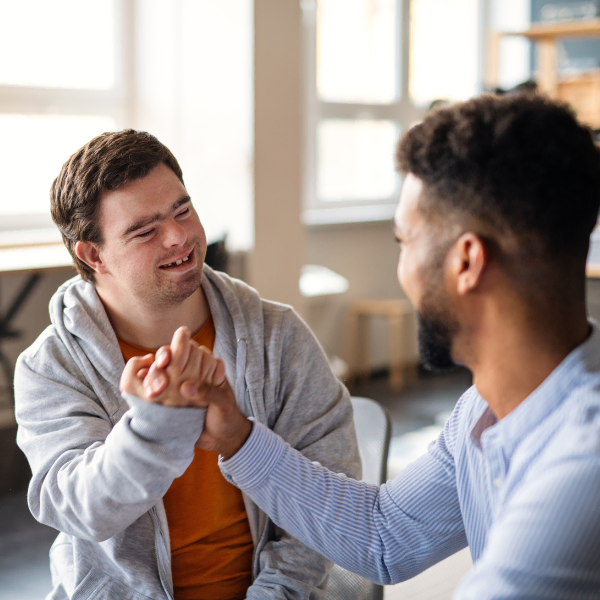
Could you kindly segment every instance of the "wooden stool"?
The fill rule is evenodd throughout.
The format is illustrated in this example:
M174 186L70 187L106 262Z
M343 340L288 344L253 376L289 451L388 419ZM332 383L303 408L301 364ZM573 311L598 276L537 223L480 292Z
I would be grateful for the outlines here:
M388 319L390 357L389 384L392 389L399 390L404 383L402 350L404 337L403 332L404 319L414 311L409 302L404 300L389 299L391 300L363 300L352 303L348 312L346 326L346 340L347 360L350 371L350 377L364 376L369 372L368 357L368 338L365 325L367 318L375 316L382 316Z

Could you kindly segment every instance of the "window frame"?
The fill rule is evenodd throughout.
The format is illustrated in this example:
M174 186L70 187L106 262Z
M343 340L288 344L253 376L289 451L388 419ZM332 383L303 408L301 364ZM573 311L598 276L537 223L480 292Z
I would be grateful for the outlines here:
M107 90L97 90L66 88L49 88L0 84L0 114L39 115L72 115L109 116L114 119L117 129L125 127L131 122L133 111L133 89L134 27L133 0L112 0L114 6L115 26L115 85ZM47 228L54 227L49 211L44 213L0 214L0 231Z
M423 118L425 109L411 101L409 91L410 37L410 0L396 0L396 46L398 70L397 77L397 97L387 104L331 102L319 99L317 91L316 53L317 41L317 0L301 0L305 46L304 61L305 112L304 201L302 220L307 225L314 225L391 220L397 205L402 178L397 174L395 191L388 198L352 199L329 201L318 198L317 191L317 131L320 121L325 119L372 120L386 120L394 122L399 136ZM479 51L478 70L479 91L482 91L485 63L486 36L489 10L488 0L478 0L478 21L477 42Z

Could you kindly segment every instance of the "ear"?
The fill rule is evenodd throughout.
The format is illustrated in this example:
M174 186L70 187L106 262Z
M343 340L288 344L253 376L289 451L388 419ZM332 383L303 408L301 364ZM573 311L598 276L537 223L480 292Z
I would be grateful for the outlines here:
M453 278L456 283L456 292L460 295L465 295L477 288L480 283L486 265L488 261L488 252L481 238L472 232L468 232L461 235L452 247L450 258L449 265Z
M99 247L95 244L91 242L87 242L77 241L75 248L75 252L78 258L92 269L99 274L103 274L108 272L107 268L102 260Z

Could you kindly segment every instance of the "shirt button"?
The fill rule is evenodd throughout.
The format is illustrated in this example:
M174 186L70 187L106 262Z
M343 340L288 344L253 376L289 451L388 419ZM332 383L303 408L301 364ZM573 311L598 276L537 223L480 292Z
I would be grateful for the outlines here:
M503 482L502 478L498 477L496 477L493 481L493 483L496 488L500 488L501 487Z

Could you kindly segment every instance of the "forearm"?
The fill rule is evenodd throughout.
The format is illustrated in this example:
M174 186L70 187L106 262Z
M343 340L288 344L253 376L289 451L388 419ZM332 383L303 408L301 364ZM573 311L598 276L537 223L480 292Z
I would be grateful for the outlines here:
M19 442L28 456L39 452L40 445L49 445L53 454L45 461L39 457L31 460L33 475L29 493L30 507L36 519L55 528L78 537L100 541L119 533L153 506L164 494L173 480L184 472L194 456L194 444L202 429L203 411L196 409L176 409L148 404L139 399L130 397L131 407L104 439L100 431L94 431L95 419L88 417L69 417L70 426L63 430L48 431L38 436L24 428L20 431Z
M336 563L374 581L391 584L392 578L385 560L390 550L385 545L394 546L392 553L397 561L402 562L404 557L410 563L411 548L395 541L385 525L389 518L381 501L380 488L349 479L343 475L335 474L305 458L264 427L255 424L252 434L242 449L228 461L223 461L221 465L225 474L246 493L280 526L301 541Z

